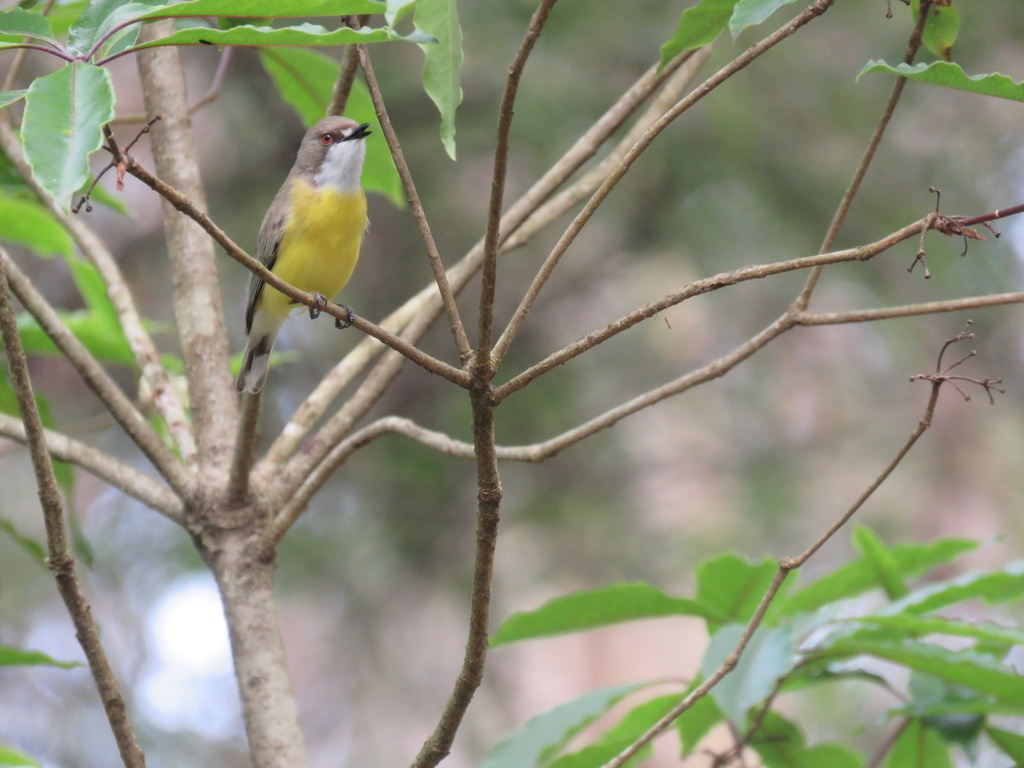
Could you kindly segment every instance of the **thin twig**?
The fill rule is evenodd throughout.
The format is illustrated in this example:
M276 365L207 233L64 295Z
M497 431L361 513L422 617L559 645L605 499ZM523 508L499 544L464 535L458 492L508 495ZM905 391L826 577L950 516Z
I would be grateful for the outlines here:
M50 430L43 430L48 452L55 458L81 468L125 494L139 501L177 523L182 521L184 507L181 499L161 483L116 459L112 456L74 439L63 433ZM6 414L0 414L0 435L21 444L28 443L23 422Z
M773 47L795 33L809 22L826 12L836 0L817 0L800 14L783 26L751 47L688 94L651 126L636 142L598 188L584 207L568 226L542 265L507 328L501 341L503 350L507 348L550 275L566 251L606 198L651 142L673 121L711 91ZM495 365L499 360L491 360Z
M7 281L6 259L0 259L0 333L6 353L11 383L15 391L35 474L44 520L48 553L47 562L76 630L76 636L85 654L123 763L128 768L145 768L145 758L138 744L119 685L102 646L89 604L81 590L74 567L74 560L69 550L64 519L64 506L48 452L41 418L34 397L26 359L17 328L17 323Z
M339 116L344 114L347 103L359 66L359 44L349 44L345 49L338 77L334 85L331 101L326 114ZM350 17L343 19L351 28L358 29L366 23L368 16Z
M234 46L227 46L222 49L216 70L206 93L200 99L188 106L187 113L190 117L203 107L213 102L219 98L221 87L234 50ZM130 113L117 116L109 123L115 125L144 123L151 119L147 113Z
M192 479L179 459L173 455L150 424L81 342L62 321L58 314L11 258L4 248L0 247L0 262L5 266L6 282L25 308L36 320L40 326L128 435L181 498L188 498L192 488Z
M858 192L900 100L907 81L906 77L898 77L894 84L885 108L851 181L844 193L818 251L822 253L831 249L839 232L845 221L854 198ZM922 34L932 0L922 0L919 15L908 42L903 61L908 64L912 63L922 43ZM799 311L806 308L820 277L823 267L817 267L810 273L800 293L794 302L794 309Z
M381 126L403 185L412 214L419 230L450 325L460 359L465 362L472 354L465 328L460 316L450 284L410 171L391 122L373 70L367 47L358 44L355 49Z
M628 313L599 330L590 333L527 369L496 389L494 395L498 401L521 389L541 375L656 314L693 297L742 282L820 265L853 261L867 261L928 228L934 222L931 214L873 243L830 253L796 258L764 265L754 265L725 272L696 281Z
M478 332L475 367L484 378L492 377L493 366L491 357L498 248L500 241L500 225L503 207L511 128L516 96L525 65L552 9L557 0L542 0L530 19L529 26L510 66L500 109L487 224L484 239L479 307Z
M794 316L797 324L806 326L856 323L957 311L987 307L1024 303L1024 292L988 295L874 309L856 310L831 313L805 311L797 312Z

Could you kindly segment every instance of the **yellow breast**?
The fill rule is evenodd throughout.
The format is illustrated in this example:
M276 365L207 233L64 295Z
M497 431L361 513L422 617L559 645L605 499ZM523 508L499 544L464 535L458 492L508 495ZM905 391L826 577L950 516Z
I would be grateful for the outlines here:
M304 181L296 179L293 183L290 198L290 209L277 259L272 271L289 283L308 292L317 292L332 300L349 280L358 258L362 236L366 226L366 201L363 193L342 193L331 187L319 189ZM266 285L260 303L260 309L284 317L294 305L287 297Z

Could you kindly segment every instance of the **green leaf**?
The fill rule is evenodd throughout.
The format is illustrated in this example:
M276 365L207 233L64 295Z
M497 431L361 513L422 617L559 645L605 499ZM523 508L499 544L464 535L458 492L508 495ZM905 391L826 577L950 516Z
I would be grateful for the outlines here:
M6 744L0 743L0 766L13 766L22 767L39 768L40 764L31 758L15 750Z
M460 69L463 63L462 34L458 18L456 0L419 0L415 7L415 23L418 29L434 37L434 42L419 45L424 54L423 86L437 108L441 117L440 133L443 146L452 160L456 159L455 138L455 112L463 97L460 81Z
M0 34L8 34L44 40L50 42L57 42L48 19L40 13L36 13L20 8L14 8L0 13Z
M676 729L679 734L682 747L682 758L690 755L699 743L716 725L724 720L725 716L720 709L711 695L706 695L696 702L676 720ZM700 683L698 678L687 692L688 694Z
M952 0L938 0L929 8L929 14L922 35L922 41L926 48L940 58L950 62L952 47L958 35L959 27L959 18L957 9L953 7ZM912 0L910 4L913 20L917 21L919 14L919 0Z
M331 101L340 66L337 61L317 51L286 48L274 48L260 50L261 61L273 80L283 99L297 111L306 128L324 116ZM383 136L367 141L367 151L361 183L366 190L378 192L388 197L396 206L403 207L405 202L403 187ZM363 82L357 78L353 85L345 111L347 115L360 122L373 122L376 118L369 92Z
M383 42L394 40L407 40L411 42L422 42L424 36L415 32L405 37L390 28L373 29L366 26L358 30L346 27L334 30L329 30L319 25L306 23L300 25L280 28L260 27L245 25L224 29L198 28L194 27L179 30L170 35L138 45L136 50L155 46L204 44L210 45L265 46L309 46Z
M882 615L895 615L901 613L926 613L941 607L976 598L992 603L1018 598L1024 595L1024 559L1007 565L1002 571L990 572L972 572L948 581L923 587L912 592L883 610L878 612Z
M606 712L623 697L641 688L644 684L628 684L608 687L593 691L533 718L494 749L482 763L481 768L533 768L547 761L584 728Z
M894 600L907 594L908 590L899 573L899 567L895 557L884 545L874 532L866 526L857 526L853 538L855 546L864 554L865 559L874 571L876 580L883 588L888 598Z
M778 680L790 672L797 660L797 641L793 629L786 627L762 627L754 634L735 668L711 692L719 708L742 730L750 709L768 696ZM701 674L706 680L733 651L746 627L741 624L731 624L719 630L713 637L701 665Z
M769 711L750 742L750 746L760 755L765 766L769 768L859 768L865 763L861 756L844 745L832 742L821 743L813 746L807 746L803 734L797 726L774 711Z
M1 109L24 98L27 93L27 90L15 90L9 91L0 92L0 109Z
M990 737L997 747L1019 764L1024 764L1024 735L991 726L984 728L986 734Z
M108 71L85 63L74 63L34 81L28 90L22 132L26 155L36 178L57 200L64 208L68 207L72 194L84 184L89 175L88 157L102 145L102 127L113 118L113 94Z
M817 580L788 596L780 598L773 606L781 614L789 615L812 611L830 603L856 596L879 586L876 572L867 558L862 557ZM894 547L889 549L901 577L910 578L918 576L938 565L950 562L962 553L975 549L979 543L973 540L950 538L924 544L911 544Z
M632 744L680 702L684 695L682 692L657 697L639 704L627 713L618 723L603 734L593 743L577 751L562 755L548 764L548 768L599 768L615 757ZM638 755L625 764L633 765L642 755Z
M895 741L884 764L885 768L953 768L954 765L949 755L949 749L938 734L917 720L913 720Z
M191 0L156 9L140 17L148 20L173 17L272 17L276 18L299 17L317 17L382 13L385 9L385 3L371 0Z
M672 615L689 615L709 618L706 609L700 604L692 600L670 596L646 583L625 583L587 591L582 591L553 599L536 610L515 613L502 624L491 638L491 647L522 640L580 631L633 620Z
M906 641L901 643L868 640L854 636L837 641L822 653L827 657L867 655L887 660L930 675L948 682L964 686L978 692L996 697L1000 702L1024 709L1024 678L1008 667L995 661L990 657L967 651L954 651L929 644Z
M49 212L39 202L0 191L0 239L20 244L30 249L40 256L58 255L68 257L73 253L72 243L65 230Z
M9 520L0 517L0 530L6 535L35 561L45 567L45 563L47 555L46 550L42 543L19 532ZM0 382L0 387L6 386L6 382Z
M1019 82L999 73L968 76L958 64L941 61L924 64L910 65L903 63L896 66L892 66L883 61L872 60L865 65L857 77L870 72L885 72L905 77L913 80L976 93L1019 101L1024 101L1024 81Z
M733 553L727 553L699 563L696 574L697 584L696 600L705 607L709 615L709 625L713 621L718 624L748 621L753 615L778 570L778 565L773 559L766 559L754 564Z
M781 6L794 2L796 0L738 0L730 20L729 25L731 34L735 37L748 27L757 25L763 22Z
M81 666L80 662L59 661L40 651L31 651L0 645L0 666L53 666L67 669Z
M683 52L694 49L711 42L728 26L738 0L701 0L697 4L683 12L674 35L661 47L660 66L664 66L670 61Z

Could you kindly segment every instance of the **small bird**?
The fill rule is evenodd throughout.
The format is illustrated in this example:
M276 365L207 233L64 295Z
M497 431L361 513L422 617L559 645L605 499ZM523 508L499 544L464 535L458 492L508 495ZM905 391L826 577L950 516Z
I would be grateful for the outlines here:
M358 258L363 233L367 226L366 201L360 182L365 153L365 137L371 133L368 123L360 124L348 118L334 116L322 119L308 130L302 141L293 167L265 215L259 231L256 258L276 275L297 288L327 298L333 298L349 281ZM253 274L249 288L245 320L248 341L236 386L239 392L259 393L266 381L270 356L278 331L297 303Z

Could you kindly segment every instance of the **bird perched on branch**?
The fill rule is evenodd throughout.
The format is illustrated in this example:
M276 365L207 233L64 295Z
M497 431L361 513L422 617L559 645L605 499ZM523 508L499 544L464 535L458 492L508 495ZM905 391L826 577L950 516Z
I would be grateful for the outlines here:
M370 134L368 123L360 124L348 118L335 116L322 119L309 129L302 140L294 166L268 209L259 231L256 258L276 275L293 286L326 299L333 298L349 281L358 258L363 233L367 226L366 201L360 182L365 153L365 137ZM247 345L236 386L239 392L258 393L267 379L270 356L278 331L297 302L270 286L254 274L250 282L246 312Z

